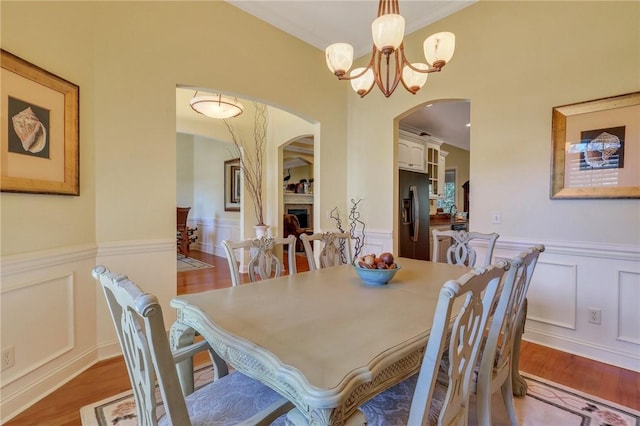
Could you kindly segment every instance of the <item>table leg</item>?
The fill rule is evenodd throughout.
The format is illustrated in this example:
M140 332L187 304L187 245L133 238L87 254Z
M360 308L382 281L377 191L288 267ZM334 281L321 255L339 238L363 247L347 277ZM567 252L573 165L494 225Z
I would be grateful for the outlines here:
M521 312L518 315L516 322L516 327L514 340L514 344L512 352L511 368L512 370L512 387L514 396L523 397L526 395L527 388L527 384L520 374L519 369L519 361L521 340L525 325L528 305L527 299L525 298Z
M170 346L172 350L176 350L194 343L195 332L192 328L178 322L175 322L172 326L170 332ZM193 358L189 358L181 362L176 366L181 387L184 395L188 395L194 391L193 364Z

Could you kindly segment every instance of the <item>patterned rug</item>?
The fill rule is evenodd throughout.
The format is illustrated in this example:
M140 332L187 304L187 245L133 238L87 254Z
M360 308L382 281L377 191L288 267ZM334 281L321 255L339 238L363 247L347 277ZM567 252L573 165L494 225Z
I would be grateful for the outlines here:
M528 391L525 398L515 398L515 403L520 426L635 426L640 425L640 412L598 398L528 374L523 376L528 384ZM84 407L80 411L83 426L137 426L135 404L131 392L126 392ZM509 426L508 419L498 391L493 400L493 417L495 426ZM202 367L196 371L196 386L202 386L212 379L212 370L208 367ZM476 425L474 416L470 416L470 425ZM161 406L158 413L163 413Z
M193 270L211 268L215 268L215 266L209 264L183 255L177 254L177 271L181 272Z

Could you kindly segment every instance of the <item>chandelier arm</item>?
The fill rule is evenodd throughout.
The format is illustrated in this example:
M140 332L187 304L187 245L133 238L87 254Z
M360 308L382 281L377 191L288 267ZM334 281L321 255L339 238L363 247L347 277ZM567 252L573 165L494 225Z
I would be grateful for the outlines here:
M373 69L373 67L375 63L375 57L377 50L374 44L373 46L372 55L368 65L363 69L363 71L358 74L354 75L351 76L345 73L345 74L341 76L337 76L339 80L343 80L347 81L351 80L356 79L364 75L369 69Z
M399 60L398 53L396 49L395 54L395 76L392 85L389 84L389 55L385 55L387 68L386 69L387 79L386 86L382 80L381 75L382 52L377 52L377 56L376 67L374 71L374 79L376 84L383 93L385 97L389 97L393 92L397 86L400 80L401 73L398 72L399 67L398 60Z

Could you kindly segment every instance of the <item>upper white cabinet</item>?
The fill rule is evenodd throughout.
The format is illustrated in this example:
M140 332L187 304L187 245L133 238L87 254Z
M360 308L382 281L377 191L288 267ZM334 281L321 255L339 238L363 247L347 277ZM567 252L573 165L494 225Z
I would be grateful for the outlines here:
M430 198L435 199L443 196L444 186L445 160L447 153L440 149L443 142L436 138L428 136L422 136L400 129L398 143L398 167L401 169L411 170L428 174L430 186L429 190Z
M425 173L425 146L423 142L409 140L401 135L398 142L398 168L409 170Z

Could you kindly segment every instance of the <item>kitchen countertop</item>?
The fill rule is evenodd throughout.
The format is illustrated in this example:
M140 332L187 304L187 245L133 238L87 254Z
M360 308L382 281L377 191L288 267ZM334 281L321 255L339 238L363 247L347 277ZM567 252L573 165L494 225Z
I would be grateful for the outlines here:
M430 218L430 225L433 226L445 225L456 224L461 224L468 223L468 220L456 220L452 221L450 215L446 214L439 214L435 215L431 215Z

